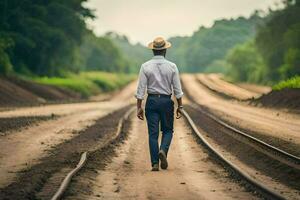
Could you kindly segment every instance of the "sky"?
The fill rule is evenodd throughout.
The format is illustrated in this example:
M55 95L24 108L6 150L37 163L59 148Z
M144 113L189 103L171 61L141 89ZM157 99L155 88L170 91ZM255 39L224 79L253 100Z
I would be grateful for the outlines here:
M213 25L214 20L225 18L235 18L239 16L249 16L256 9L266 10L270 7L274 7L275 3L280 1L278 0L89 0L85 6L94 10L94 14L98 17L94 21L89 20L88 23L89 27L92 28L97 35L102 35L110 30L121 34L125 34L133 43L139 42L145 45L151 41L157 36L162 36L166 38L174 36L189 36L201 26L209 27Z

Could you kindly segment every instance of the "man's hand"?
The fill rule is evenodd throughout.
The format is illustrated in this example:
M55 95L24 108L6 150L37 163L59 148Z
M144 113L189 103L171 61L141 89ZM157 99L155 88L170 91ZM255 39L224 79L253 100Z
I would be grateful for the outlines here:
M144 120L144 112L142 108L140 106L137 110L137 116L140 120Z
M181 97L177 99L178 109L177 107L176 114L176 119L178 119L182 117L183 113L182 98Z
M183 113L182 110L183 112L183 108L182 107L178 107L176 111L176 119L180 119L182 117Z

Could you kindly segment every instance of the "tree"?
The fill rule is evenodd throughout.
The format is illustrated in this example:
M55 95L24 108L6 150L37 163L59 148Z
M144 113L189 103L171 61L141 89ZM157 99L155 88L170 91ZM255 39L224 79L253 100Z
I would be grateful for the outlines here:
M93 14L90 10L83 7L81 4L87 0L66 0L62 1L50 0L44 1L26 0L22 1L12 0L3 0L0 4L1 17L0 22L0 35L5 35L13 41L14 45L5 48L5 52L14 68L15 71L20 72L28 71L40 75L55 75L65 70L74 71L79 70L74 68L76 60L76 48L81 44L82 38L85 34L87 30L85 22L86 18L93 18Z
M13 45L11 40L6 38L7 39L1 38L0 39L0 74L8 75L13 70L12 65L10 61L8 54L4 51L8 48Z
M244 82L262 82L267 83L269 80L265 78L266 68L266 67L261 56L258 52L256 48L253 40L251 40L243 44L238 45L232 49L229 53L226 58L226 62L228 63L228 67L227 74L228 75L235 81Z
M83 43L80 48L80 52L83 61L82 65L86 67L82 68L85 70L98 70L112 72L129 72L129 65L127 59L125 59L120 49L116 47L112 40L106 37L97 37L91 32L86 35Z
M228 51L236 45L243 43L251 38L255 36L255 26L263 19L259 16L259 12L256 12L249 18L240 17L236 19L229 19L231 20L224 19L216 21L212 27L208 28L204 27L200 27L191 37L179 37L171 38L170 41L174 44L172 49L170 49L169 55L170 59L175 61L182 68L186 71L191 72L198 72L211 71L207 68L214 66L214 69L220 69L219 73L220 72L225 71L220 67L215 67L216 61L224 59Z
M288 0L284 2L285 8L277 10L271 12L267 17L266 23L259 27L258 33L255 39L255 43L265 62L267 66L267 71L266 75L269 79L273 81L277 81L283 78L288 78L297 74L299 74L299 61L300 39L300 1L298 0L294 1Z

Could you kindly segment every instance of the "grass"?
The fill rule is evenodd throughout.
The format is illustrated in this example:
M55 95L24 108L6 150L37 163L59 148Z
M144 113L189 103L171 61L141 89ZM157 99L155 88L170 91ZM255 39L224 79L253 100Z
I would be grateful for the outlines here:
M273 86L273 90L281 90L285 88L300 88L300 76L296 76L294 77L293 77L287 80L282 81L277 84Z
M111 91L118 89L129 83L131 81L135 79L136 77L135 75L121 74L110 73L104 72L85 72L80 74L80 76L86 80L92 81L94 83L104 92Z
M137 77L134 75L123 74L113 73L94 71L88 72L82 72L78 74L71 74L66 77L35 77L31 79L34 81L43 84L55 86L71 90L81 94L83 97L87 97L98 94L102 92L106 92L113 91L119 89L127 84Z

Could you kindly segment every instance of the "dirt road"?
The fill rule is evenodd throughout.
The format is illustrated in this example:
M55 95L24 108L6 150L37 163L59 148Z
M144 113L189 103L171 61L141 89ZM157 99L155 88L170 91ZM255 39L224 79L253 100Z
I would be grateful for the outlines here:
M295 153L300 154L300 135L298 134L300 131L300 117L299 115L287 113L279 110L262 108L251 106L233 101L225 100L212 92L198 82L194 75L184 74L186 75L182 75L182 79L185 86L186 92L192 96L196 102L210 109L215 114L222 119L236 126L251 132L259 133L264 139L267 137L276 140L280 139L283 144L282 148L286 149Z
M129 137L123 142L113 143L114 154L111 149L99 158L101 165L93 164L94 160L90 160L91 164L80 173L71 184L71 188L67 194L66 199L220 199L257 199L258 197L249 192L228 174L219 164L214 161L202 146L195 141L190 129L183 119L175 120L175 132L169 155L169 169L165 171L151 172L150 160L148 146L148 138L145 121L137 120L134 114L130 117L131 127L128 132ZM18 188L17 180L22 180L20 185L28 185L27 179L22 176L22 171L26 176L26 171L34 174L37 168L39 173L51 171L51 176L39 187L40 176L35 176L35 186L30 189L30 197L49 197L48 189L54 190L51 180L55 179L56 186L60 183L55 177L62 178L70 169L69 160L64 161L64 151L68 150L68 159L72 157L72 163L77 158L72 151L73 146L78 154L93 146L93 150L97 151L100 134L103 140L109 140L113 134L114 126L108 114L121 109L125 112L126 106L134 102L133 94L136 88L135 81L106 101L51 105L22 108L0 112L0 117L13 120L25 116L58 116L44 121L40 121L36 124L21 128L16 130L12 129L8 134L0 135L0 192L4 190L5 196L11 196L7 193L18 189L18 197L22 196L22 188ZM214 93L199 83L193 75L183 75L182 79L187 93L200 104L208 108L220 118L245 129L286 142L293 147L299 148L300 142L300 117L295 115L276 110L259 108L224 99ZM59 146L59 156L48 153ZM52 164L56 159L60 159L59 165ZM236 156L237 165L243 166ZM229 146L235 142L228 140ZM51 163L51 170L46 169ZM121 116L121 114L115 114L110 116ZM118 119L113 117L116 125ZM199 128L203 125L198 122ZM103 136L104 131L109 132Z
M0 117L9 117L11 118L23 116L47 116L53 114L60 116L59 118L52 120L45 121L33 126L14 131L7 135L1 137L0 144L1 148L0 157L0 187L3 187L12 182L19 171L26 169L37 163L40 158L46 156L48 150L57 145L76 136L79 131L93 124L95 120L104 116L129 104L134 100L133 95L136 83L134 82L129 85L113 97L111 101L67 104L51 105L34 107L22 108L10 111L0 112Z
M99 176L93 178L88 176L88 172L77 177L71 186L72 194L66 197L66 199L219 199L220 196L223 199L255 199L257 198L229 178L229 175L219 165L214 163L209 157L207 153L195 142L190 130L183 119L175 121L175 130L173 141L169 154L169 166L168 170L161 170L158 172L151 172L150 160L148 146L148 139L145 121L137 120L134 115L132 118L132 128L128 140L118 149L117 154L109 165L103 170L97 170ZM82 190L87 182L92 186L90 193ZM95 171L98 166L94 166L96 169L89 169Z
M211 89L219 93L226 95L226 96L242 100L249 99L254 97L255 98L261 95L260 93L253 92L240 87L236 85L230 83L223 80L222 79L220 74L198 74L197 77L202 83Z

